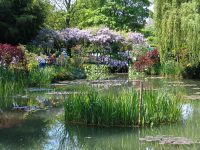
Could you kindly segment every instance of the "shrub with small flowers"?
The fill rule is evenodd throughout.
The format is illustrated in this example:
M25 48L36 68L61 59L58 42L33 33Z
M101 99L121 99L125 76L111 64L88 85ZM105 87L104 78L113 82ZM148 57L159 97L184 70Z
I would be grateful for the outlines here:
M109 70L111 73L115 73L115 72L119 73L123 73L128 72L128 65L127 61L116 60L114 59L110 59L110 61L108 63Z
M68 50L77 45L87 45L86 47L91 45L95 45L98 49L104 50L106 46L112 48L114 44L115 45L120 46L120 50L124 49L124 47L129 46L136 47L140 49L142 45L143 46L146 47L146 40L142 34L134 32L130 32L126 35L125 33L123 34L119 32L111 30L108 28L99 28L97 29L93 28L85 29L81 30L76 28L67 28L60 31L56 31L47 29L42 29L38 34L35 39L32 43L41 47L44 49L50 49L54 48L59 49L65 46Z
M19 47L10 45L11 44L0 44L0 66L6 68L11 67L16 68L20 68L24 69L26 66L26 60L24 51Z
M128 63L132 62L132 56L136 57L139 55L143 55L147 50L147 45L146 40L143 34L135 32L124 33L111 30L105 27L103 28L91 28L87 29L69 28L64 29L60 31L55 31L46 29L42 29L34 41L36 45L40 46L44 49L55 49L59 50L64 47L69 55L70 56L75 56L71 54L80 54L80 55L84 54L88 55L88 53L95 53L95 52L103 54L102 56L94 56L97 61L96 63L104 63L107 58L105 55L110 55L109 61L110 61L108 65L111 72L128 72ZM105 53L105 50L109 51ZM117 58L120 56L122 58Z

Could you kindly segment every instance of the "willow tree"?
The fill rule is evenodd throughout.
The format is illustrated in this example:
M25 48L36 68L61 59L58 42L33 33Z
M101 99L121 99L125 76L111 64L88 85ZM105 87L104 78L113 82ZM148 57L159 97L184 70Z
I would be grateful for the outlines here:
M162 63L168 60L175 60L182 65L186 65L190 62L193 66L200 62L200 0L155 0L155 10L154 17L156 32L158 39L160 54Z

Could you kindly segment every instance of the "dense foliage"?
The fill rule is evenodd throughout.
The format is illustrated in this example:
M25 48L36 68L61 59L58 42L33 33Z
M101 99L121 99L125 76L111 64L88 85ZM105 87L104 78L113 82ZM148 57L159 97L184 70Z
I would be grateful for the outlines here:
M189 1L182 0L178 1L166 0L155 0L155 12L154 16L155 26L159 47L161 58L162 63L164 63L168 60L176 61L180 64L185 67L190 63L190 65L198 65L200 58L200 52L199 54L200 48L200 25L199 27L200 21L200 0L187 0Z
M0 34L1 32L0 41L2 43L10 43L12 44L25 43L32 39L37 33L37 32L43 24L47 13L47 9L48 3L47 3L43 0L36 0L38 1L32 0L1 0L0 3Z
M65 27L76 27L83 28L103 25L107 26L112 29L121 30L130 30L134 31L140 29L144 26L146 22L146 18L149 16L149 12L148 7L151 3L147 0L138 1L136 0L117 0L117 1L99 0L49 0L53 6L54 5L56 7L54 15L58 16L57 17L56 20L62 20L61 22L65 21ZM62 15L61 17L57 12L61 12L65 11L65 19Z
M147 40L147 43L152 47L157 47L157 38L155 34L155 26L154 25L150 25L148 26L144 27L146 28L141 29L141 32Z
M84 71L85 69L86 76L88 80L97 80L104 79L108 78L109 73L108 66L104 65L89 64L85 64L84 67Z
M186 67L184 72L183 77L188 78L196 79L200 79L200 68L199 70L200 66L200 62L199 64L191 66L189 65Z
M60 30L66 28L66 20L67 14L66 12L61 10L56 10L55 12L54 8L50 7L52 9L50 9L48 14L45 20L44 24L45 28L57 30Z
M145 23L145 19L148 17L149 13L148 7L150 4L148 0L139 0L141 1L133 0L119 0L115 1L99 0L77 0L77 2L74 9L76 10L71 21L72 26L77 26L82 28L95 26L104 25L105 25L112 29L123 30L130 30L134 31L144 27Z
M55 13L53 14L59 18L56 19L61 18L58 20L62 20L61 23L64 19L65 23L65 27L68 27L68 29L71 25L71 21L73 18L74 13L78 10L75 7L77 3L77 0L48 0L55 8ZM64 16L60 16L59 13L61 12L65 12L65 15Z

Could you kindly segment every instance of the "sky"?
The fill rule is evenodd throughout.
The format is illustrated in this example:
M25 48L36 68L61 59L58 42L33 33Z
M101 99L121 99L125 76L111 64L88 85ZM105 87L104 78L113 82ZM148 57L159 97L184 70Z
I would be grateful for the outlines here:
M50 2L56 6L60 6L61 6L61 5L64 0L49 0ZM154 6L153 1L155 0L149 0L152 4L149 6L149 10L153 11ZM74 1L76 0L72 0L72 4ZM60 9L59 7L57 8Z
M154 4L152 4L149 6L149 10L154 11L153 8L154 10Z

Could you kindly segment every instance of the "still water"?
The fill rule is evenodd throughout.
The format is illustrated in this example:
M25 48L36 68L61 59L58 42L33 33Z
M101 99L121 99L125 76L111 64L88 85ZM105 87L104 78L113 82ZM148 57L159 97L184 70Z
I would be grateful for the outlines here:
M200 141L200 101L196 100L191 100L186 102L182 107L182 119L180 122L176 123L148 128L107 128L78 126L74 125L73 126L65 125L63 118L64 112L63 108L59 106L43 110L39 110L35 112L12 111L0 113L0 150L77 150L81 149L92 150L96 149L105 150L159 150L192 149L196 150L200 149L200 145L197 144L185 146L167 145L161 145L155 142L151 143L144 142L140 142L139 139L148 136L164 135L178 137L185 137L196 141ZM64 91L68 91L80 84L84 84L89 83L86 81L74 81L70 82L64 82L57 84L51 85L48 89L37 92L37 90L29 89L28 95L33 100L41 97L59 99ZM169 82L168 86L176 86L180 83L188 95L197 95L200 90L200 81L184 80L180 81L167 79L164 82ZM120 80L104 81L95 81L90 83L97 86L106 86L107 89L110 86L137 86L137 81L128 81L124 79L118 79ZM163 85L163 79L146 79L145 82L146 86L152 85L156 88Z

